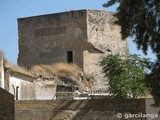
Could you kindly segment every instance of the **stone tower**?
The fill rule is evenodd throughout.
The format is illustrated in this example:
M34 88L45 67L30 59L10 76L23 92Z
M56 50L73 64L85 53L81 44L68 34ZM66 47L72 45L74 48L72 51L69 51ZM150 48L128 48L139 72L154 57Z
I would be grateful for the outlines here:
M102 86L106 86L102 76L101 69L99 65L99 61L105 56L109 54L115 54L128 55L128 45L127 41L122 41L120 33L120 27L114 24L114 22L116 19L113 15L114 13L104 11L94 10L76 10L78 11L73 11L53 14L43 15L18 19L19 43L19 49L18 64L22 66L29 67L33 65L40 64L50 64L58 62L63 62L74 63L78 65L83 69L85 73L92 75L95 79L94 84L97 88L102 88Z

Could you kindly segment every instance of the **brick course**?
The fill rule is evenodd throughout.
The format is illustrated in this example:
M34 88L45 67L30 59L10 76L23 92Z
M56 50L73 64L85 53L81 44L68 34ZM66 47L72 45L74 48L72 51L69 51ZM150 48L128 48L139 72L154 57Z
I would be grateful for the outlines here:
M16 106L16 120L20 120L20 117L26 116L26 114L28 114L30 118L26 118L22 120L30 120L28 119L37 120L81 120L106 120L106 118L110 117L110 119L108 120L117 120L119 119L115 116L118 112L123 113L145 113L145 99L138 99L128 100L122 101L124 100L104 99L92 99L88 100L60 100L40 101L16 101L15 108ZM34 117L33 114L37 114ZM142 118L138 120L144 120Z

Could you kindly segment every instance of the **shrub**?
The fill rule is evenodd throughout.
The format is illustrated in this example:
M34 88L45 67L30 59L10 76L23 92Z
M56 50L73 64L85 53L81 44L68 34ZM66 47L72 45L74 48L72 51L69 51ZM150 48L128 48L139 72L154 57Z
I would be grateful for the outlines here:
M149 59L145 58L141 58L137 55L131 55L127 58L122 58L118 55L110 55L106 57L100 62L100 63L107 79L109 84L109 91L111 95L117 98L127 99L128 98L137 98L142 96L146 96L148 91L145 82L146 75L149 71L148 72L147 66L149 62Z

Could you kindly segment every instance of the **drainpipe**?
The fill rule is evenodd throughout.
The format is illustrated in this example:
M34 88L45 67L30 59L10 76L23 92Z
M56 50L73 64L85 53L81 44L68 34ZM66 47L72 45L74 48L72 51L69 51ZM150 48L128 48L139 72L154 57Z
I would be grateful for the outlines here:
M16 100L18 100L18 90L19 86L17 86L16 89Z

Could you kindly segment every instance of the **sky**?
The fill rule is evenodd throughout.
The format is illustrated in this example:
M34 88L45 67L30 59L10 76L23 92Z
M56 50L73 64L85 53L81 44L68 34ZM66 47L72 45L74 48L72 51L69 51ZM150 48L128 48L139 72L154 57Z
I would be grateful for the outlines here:
M67 11L71 10L90 9L103 10L115 12L117 5L115 5L112 7L107 8L107 9L102 7L102 4L106 2L108 0L0 0L0 49L4 51L5 57L6 59L15 64L17 64L18 52L18 31L17 18L27 17L32 16L47 14L51 14L54 13ZM129 39L129 50L131 54L140 54L144 56L142 52L137 50L136 46L132 41L130 37ZM147 57L151 58L154 61L155 57L151 51L149 51Z

